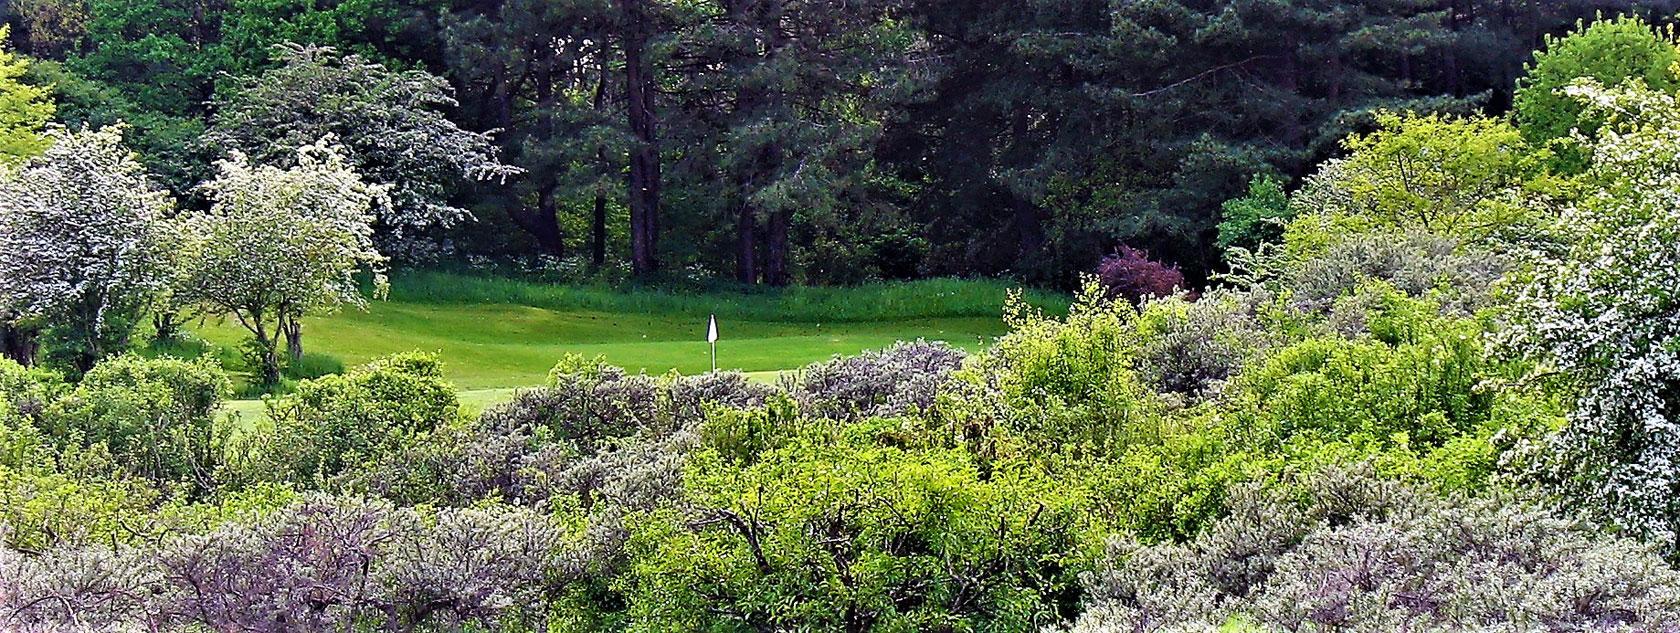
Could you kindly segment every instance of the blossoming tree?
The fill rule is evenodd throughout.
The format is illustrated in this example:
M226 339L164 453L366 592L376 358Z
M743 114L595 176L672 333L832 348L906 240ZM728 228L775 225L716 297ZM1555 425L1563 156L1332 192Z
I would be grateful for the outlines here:
M147 304L166 284L176 229L170 218L173 203L168 195L153 185L133 153L123 146L121 127L94 130L51 130L45 136L50 145L43 153L0 173L0 315L8 315L14 332L44 331L51 345L48 349L82 372L105 355L123 349Z
M251 333L263 383L271 385L280 380L280 338L286 335L293 359L302 355L300 318L307 314L332 312L345 305L366 306L357 273L372 271L377 292L384 292L383 258L373 245L373 206L385 198L386 187L368 184L350 167L341 149L329 138L298 148L293 167L254 166L240 152L219 163L219 176L202 186L213 203L209 211L188 219L186 255L177 286L177 297L232 315Z

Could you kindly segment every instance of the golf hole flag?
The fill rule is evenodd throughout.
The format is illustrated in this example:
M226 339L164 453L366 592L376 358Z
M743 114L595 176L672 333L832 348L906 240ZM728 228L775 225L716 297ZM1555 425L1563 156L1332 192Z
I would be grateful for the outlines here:
M710 316L707 334L707 341L709 344L711 352L712 370L715 373L717 369L716 354L716 343L718 339L718 332L715 314Z

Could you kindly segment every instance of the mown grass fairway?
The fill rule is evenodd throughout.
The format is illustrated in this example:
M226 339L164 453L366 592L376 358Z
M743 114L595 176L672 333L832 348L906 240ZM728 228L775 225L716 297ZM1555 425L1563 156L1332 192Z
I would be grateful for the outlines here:
M438 353L467 405L483 405L505 399L512 388L540 385L555 362L565 354L599 355L632 371L698 373L711 368L705 335L707 315L719 314L718 367L755 373L768 381L780 372L832 357L887 346L902 340L937 340L974 351L1005 330L1002 314L1009 287L1001 283L939 280L838 289L793 289L781 292L684 294L644 290L614 291L435 273L413 273L393 280L392 300L372 302L366 311L350 309L334 315L305 319L304 341L307 351L332 355L353 366L383 355L416 350ZM201 337L224 350L237 349L249 335L233 320L211 317L193 326ZM1052 311L1065 309L1066 297L1034 292L1026 300Z
M365 312L351 310L328 317L305 319L305 348L334 355L353 366L385 354L416 350L440 353L450 379L464 391L539 385L556 360L565 354L599 355L632 371L698 373L711 367L705 338L705 316L648 315L556 310L514 305L452 305L376 302ZM791 369L838 354L851 354L921 337L973 349L1003 330L1002 318L954 317L863 323L795 323L770 321L720 320L719 367L754 372ZM247 334L234 322L207 321L198 333L219 346L237 347Z

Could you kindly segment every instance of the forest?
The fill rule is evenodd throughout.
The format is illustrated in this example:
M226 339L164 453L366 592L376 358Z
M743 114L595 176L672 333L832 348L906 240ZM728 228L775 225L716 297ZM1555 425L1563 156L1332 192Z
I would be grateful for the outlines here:
M1382 110L1501 114L1511 110L1518 77L1544 40L1598 15L1639 14L1660 22L1680 8L1673 0L1079 0L660 1L656 0L10 0L3 6L10 50L33 61L18 80L50 91L54 120L69 128L126 123L125 139L157 182L183 207L207 208L210 196L199 188L229 151L282 162L298 146L334 133L360 174L393 188L391 204L377 213L384 254L413 263L544 270L569 280L732 280L744 284L842 284L933 276L1001 276L1068 290L1122 244L1179 267L1196 283L1222 268L1218 231L1223 202L1242 196L1251 178L1271 178L1292 189L1350 133L1372 131ZM1562 131L1524 126L1526 140Z
M1680 624L1680 33L1680 8L1661 3L1498 0L1134 0L1003 3L942 0L345 0L7 0L0 53L0 632L883 631L1091 633L1674 632Z

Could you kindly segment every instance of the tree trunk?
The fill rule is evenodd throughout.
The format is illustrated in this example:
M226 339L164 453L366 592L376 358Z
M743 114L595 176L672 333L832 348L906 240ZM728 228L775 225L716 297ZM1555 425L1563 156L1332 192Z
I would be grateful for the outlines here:
M304 352L302 340L301 323L296 319L291 319L281 323L287 343L287 351L290 362L295 364L301 362Z
M635 141L631 150L627 193L630 215L633 272L640 277L650 276L658 271L659 265L657 253L660 182L660 168L652 98L654 78L646 49L651 19L646 10L646 0L618 0L623 28L621 45L624 53L626 92L626 109L629 127Z
M744 202L738 211L736 256L737 280L744 284L754 284L759 280L755 252L758 247L757 224L754 207Z
M259 312L245 323L254 336L257 349L258 372L261 386L271 388L280 383L280 365L277 347L281 333L269 335ZM283 332L286 328L286 319L282 315L277 326Z
M274 387L280 383L281 370L276 342L270 339L265 341L259 342L260 370L261 385L265 387Z
M153 340L163 342L175 341L180 339L182 332L182 320L180 310L173 308L160 308L153 311L152 320L154 329Z
M792 282L789 267L789 230L791 222L791 211L779 211L772 214L769 220L767 230L767 243L765 280L767 284L778 287L787 286Z
M513 208L508 211L509 217L535 240L542 253L558 258L564 257L564 237L558 222L552 186L545 186L538 194L538 202L535 209Z
M0 355L26 367L35 365L38 349L38 331L9 323L0 323Z
M1044 220L1046 216L1040 206L1021 191L1010 189L1013 212L1010 219L1011 230L1015 239L1014 259L1017 266L1026 262L1036 262L1039 258L1045 242ZM1025 108L1017 108L1012 114L1010 123L1013 146L1011 150L1016 165L1031 159L1021 154L1034 146L1029 139L1031 111Z
M606 259L608 235L607 220L607 200L606 193L597 188L593 203L593 211L591 221L591 232L590 253L592 268L597 271L604 267ZM608 71L603 67L600 71L596 85L593 103L594 110L599 113L604 109ZM613 167L608 158L607 148L603 146L597 149L597 159L601 169L610 171Z
M591 228L591 262L593 267L598 270L605 265L608 239L607 231L607 199L605 194L597 193L594 199L594 204Z

